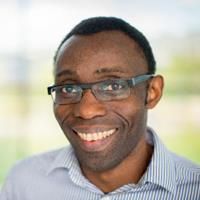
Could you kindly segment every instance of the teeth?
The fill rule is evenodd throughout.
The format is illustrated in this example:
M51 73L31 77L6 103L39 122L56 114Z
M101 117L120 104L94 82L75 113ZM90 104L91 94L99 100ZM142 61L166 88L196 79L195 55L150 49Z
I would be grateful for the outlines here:
M111 130L101 132L91 133L82 133L78 132L78 136L79 135L81 139L88 141L94 141L103 139L111 135L115 132L115 129L111 129Z

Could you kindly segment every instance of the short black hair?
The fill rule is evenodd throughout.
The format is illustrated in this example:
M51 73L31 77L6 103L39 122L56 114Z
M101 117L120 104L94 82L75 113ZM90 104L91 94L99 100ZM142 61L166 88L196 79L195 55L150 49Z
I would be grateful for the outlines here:
M150 45L148 41L144 35L138 30L125 21L119 18L113 17L92 17L94 18L89 18L82 21L73 28L64 38L61 42L56 51L54 58L54 64L55 64L58 54L59 51L64 42L72 36L75 35L91 35L99 32L106 31L111 31L115 30L120 31L124 33L134 40L134 41L138 43L141 48L142 49L147 61L148 65L148 73L150 74L154 74L156 70L156 62Z

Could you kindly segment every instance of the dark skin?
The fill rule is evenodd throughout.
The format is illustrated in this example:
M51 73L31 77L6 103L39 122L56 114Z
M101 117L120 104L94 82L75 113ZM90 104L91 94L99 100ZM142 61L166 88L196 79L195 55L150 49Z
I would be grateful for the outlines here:
M132 89L129 97L125 99L106 102L98 101L90 90L85 91L80 102L68 105L58 105L54 104L54 112L57 120L66 136L73 147L83 173L90 181L105 193L110 192L128 183L137 183L144 173L151 159L153 148L147 141L146 125L147 121L147 110L153 108L158 102L162 96L163 82L163 78L158 75L149 81L143 83ZM127 78L148 73L147 63L144 55L137 43L124 34L118 31L106 31L88 36L73 36L65 42L59 52L55 65L55 84L74 83L89 83L116 78ZM112 135L96 142L87 142L79 137L79 133L93 134L99 132L108 131L115 130Z

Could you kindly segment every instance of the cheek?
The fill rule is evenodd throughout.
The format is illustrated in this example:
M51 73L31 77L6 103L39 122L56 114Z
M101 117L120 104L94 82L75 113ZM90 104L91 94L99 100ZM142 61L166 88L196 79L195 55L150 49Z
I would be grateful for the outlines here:
M132 97L129 98L125 100L121 100L121 102L119 103L116 102L115 106L114 104L114 109L121 113L121 114L125 116L129 116L133 115L139 110L141 110L141 105L139 101L134 98L130 98Z
M72 109L68 108L65 104L65 106L63 105L64 106L60 105L56 105L55 103L54 108L54 113L55 117L60 125L61 127L63 122L70 114L71 112L70 110Z
M141 122L145 119L146 113L145 115L146 111L144 104L141 100L141 98L137 98L132 96L131 95L128 99L118 102L113 103L111 107L110 105L110 109L112 106L112 111L116 113L126 124L127 128L130 128L134 126L134 124L141 124Z

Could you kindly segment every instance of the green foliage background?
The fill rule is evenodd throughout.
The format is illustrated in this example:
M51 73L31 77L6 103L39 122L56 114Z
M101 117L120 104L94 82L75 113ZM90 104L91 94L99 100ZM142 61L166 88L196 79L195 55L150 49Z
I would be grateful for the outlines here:
M193 95L198 96L200 95L200 56L186 55L180 54L182 55L177 55L173 58L171 62L167 68L161 70L162 75L164 73L166 86L165 90L165 94L172 97L181 96L184 98L186 98Z

